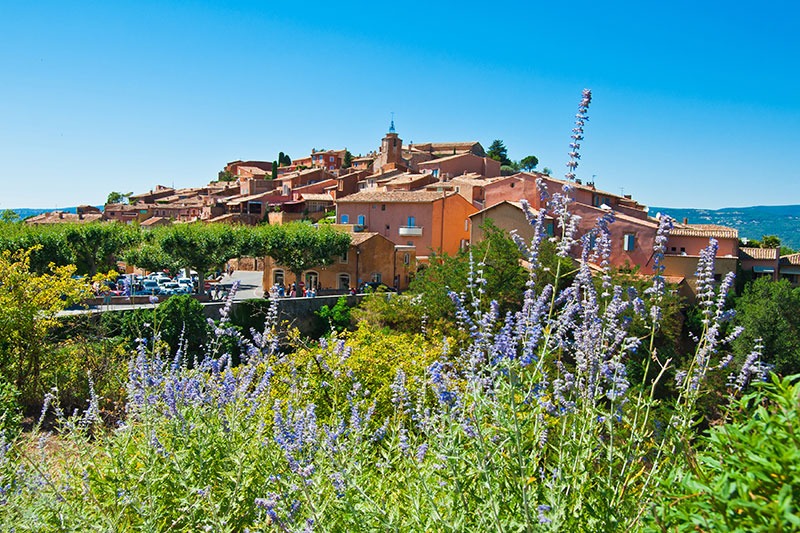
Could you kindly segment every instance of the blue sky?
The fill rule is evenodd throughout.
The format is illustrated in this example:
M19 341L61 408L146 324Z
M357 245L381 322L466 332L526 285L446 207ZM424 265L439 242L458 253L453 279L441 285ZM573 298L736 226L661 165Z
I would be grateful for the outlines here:
M243 2L177 1L51 2L0 2L0 72L0 209L101 204L110 191L143 192L158 184L182 187L206 184L229 160L242 159L274 160L279 150L300 158L314 148L347 148L357 155L377 148L394 111L397 131L406 142L478 140L487 148L493 139L503 139L513 160L533 154L557 176L563 176L574 117L583 87L594 91L578 175L611 192L630 194L646 205L715 208L727 206L800 204L799 94L800 8L788 0L759 5L741 2L524 2L426 4L402 2Z

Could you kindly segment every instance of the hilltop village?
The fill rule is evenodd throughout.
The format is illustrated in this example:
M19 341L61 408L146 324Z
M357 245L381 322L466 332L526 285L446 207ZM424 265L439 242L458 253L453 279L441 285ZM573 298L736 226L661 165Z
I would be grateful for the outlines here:
M306 157L278 162L236 160L226 164L219 180L202 187L177 189L159 185L149 191L129 196L127 203L108 203L102 210L88 206L79 207L77 213L50 212L26 220L30 224L105 221L138 223L143 227L199 221L238 224L278 224L299 220L319 221L335 212L334 226L351 234L351 250L331 265L303 273L306 286L345 291L365 283L381 283L399 290L407 288L415 269L428 261L431 254L452 254L482 239L482 224L490 218L496 226L509 231L516 229L524 239L532 237L522 202L526 201L534 211L547 207L536 182L542 182L549 193L561 192L564 184L572 187L570 211L580 217L579 235L588 232L600 219L612 211L610 265L621 268L639 268L643 274L652 272L658 221L630 195L617 195L597 188L595 182L565 181L534 171L502 175L500 162L489 157L479 142L452 142L404 144L392 124L377 150L362 157L352 157L347 150L314 150ZM754 277L786 278L796 286L800 280L800 254L781 256L778 248L740 248L737 229L717 225L693 224L678 220L667 238L664 275L687 299L694 300L695 274L700 253L713 237L718 243L715 279L738 269ZM255 260L252 267L264 271L264 291L288 281L287 269L267 258ZM550 216L545 222L550 236L562 233Z

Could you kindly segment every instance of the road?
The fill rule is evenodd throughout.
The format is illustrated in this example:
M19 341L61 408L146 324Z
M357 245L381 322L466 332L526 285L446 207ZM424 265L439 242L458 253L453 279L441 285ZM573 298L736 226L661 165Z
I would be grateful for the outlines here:
M229 286L236 281L240 283L238 291L234 297L234 301L238 301L257 298L263 298L264 294L261 284L263 272L259 271L235 271L231 276L225 274L220 282L223 285ZM67 315L91 312L95 312L127 310L143 307L151 307L154 305L149 303L137 304L131 304L126 304L102 305L91 306L87 309L81 309L67 310L58 314L63 315Z

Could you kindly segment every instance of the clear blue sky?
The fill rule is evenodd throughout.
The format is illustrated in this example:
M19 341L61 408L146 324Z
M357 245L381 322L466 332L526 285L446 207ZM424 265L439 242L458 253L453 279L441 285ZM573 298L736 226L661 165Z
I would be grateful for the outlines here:
M409 2L299 2L123 1L68 1L0 2L0 185L0 209L101 204L110 191L143 192L156 185L199 186L214 178L227 161L238 159L274 160L279 150L299 158L314 148L347 148L356 155L377 148L394 111L397 131L406 142L479 140L486 148L495 139L503 139L513 160L534 154L559 177L566 171L569 137L582 88L594 90L578 176L612 192L631 194L646 205L716 208L726 206L800 204L800 148L798 144L800 77L800 3L785 1L757 4L750 2L460 2L444 5Z

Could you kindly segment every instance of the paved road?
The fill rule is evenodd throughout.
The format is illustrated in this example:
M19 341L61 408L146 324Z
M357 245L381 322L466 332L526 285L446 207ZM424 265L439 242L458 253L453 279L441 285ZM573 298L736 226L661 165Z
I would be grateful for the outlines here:
M220 283L225 286L229 286L237 280L240 284L239 289L234 297L234 301L238 301L256 298L262 298L264 295L263 290L261 285L263 272L259 271L234 271L233 276L224 275ZM79 309L63 311L61 314L66 315L90 312L126 310L133 309L139 307L152 307L153 304L145 303L143 304L126 304L104 305L91 306L87 309Z

